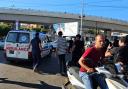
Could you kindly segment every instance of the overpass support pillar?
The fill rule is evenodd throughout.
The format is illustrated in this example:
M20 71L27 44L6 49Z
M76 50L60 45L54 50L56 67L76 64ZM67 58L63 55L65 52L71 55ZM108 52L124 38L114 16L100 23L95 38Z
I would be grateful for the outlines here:
M111 36L111 30L107 29L109 30L106 30L104 31L105 37L106 35L109 40Z
M16 20L15 23L15 30L19 30L20 24L18 20Z
M20 26L20 24L18 20L17 20L13 22L12 27L13 30L19 30Z

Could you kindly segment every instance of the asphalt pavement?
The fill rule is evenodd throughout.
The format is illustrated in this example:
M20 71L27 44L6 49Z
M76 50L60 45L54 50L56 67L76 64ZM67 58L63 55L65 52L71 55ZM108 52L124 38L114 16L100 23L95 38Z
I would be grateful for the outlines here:
M54 54L54 52L51 57L50 59L50 57L46 57L41 60L38 70L40 71L40 73L34 72L33 73L32 67L32 63L28 62L15 62L11 63L6 61L3 54L3 51L0 51L0 89L61 89L61 87L65 82L66 80L67 82L67 77L59 75L59 68L58 59Z

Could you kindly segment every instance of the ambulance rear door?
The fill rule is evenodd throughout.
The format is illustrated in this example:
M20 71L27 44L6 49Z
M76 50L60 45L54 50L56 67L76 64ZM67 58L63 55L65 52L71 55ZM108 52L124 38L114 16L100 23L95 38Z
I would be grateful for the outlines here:
M6 52L6 56L9 58L13 58L24 59L28 59L28 53L27 49L30 41L30 35L29 37L30 34L29 33L21 32L9 32L7 37L6 40L5 46Z

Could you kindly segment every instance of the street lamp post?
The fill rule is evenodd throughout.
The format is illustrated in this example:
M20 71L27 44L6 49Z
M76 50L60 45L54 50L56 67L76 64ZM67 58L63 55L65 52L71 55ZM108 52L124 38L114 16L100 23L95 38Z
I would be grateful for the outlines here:
M84 6L84 0L82 0L81 3L81 19L80 24L81 22L80 27L80 29L79 34L82 35L83 25L83 18Z
M14 8L15 7L14 2L14 0L11 0L12 4L11 7Z

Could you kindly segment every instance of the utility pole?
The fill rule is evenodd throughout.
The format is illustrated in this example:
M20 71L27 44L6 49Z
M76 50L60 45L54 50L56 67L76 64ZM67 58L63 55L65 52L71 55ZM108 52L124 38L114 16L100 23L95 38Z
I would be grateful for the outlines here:
M14 8L15 7L14 2L14 0L11 0L11 4L12 2L11 7L12 8Z
M80 23L80 29L79 34L82 35L83 27L83 18L84 6L84 0L81 0L81 23L80 21L81 25Z

